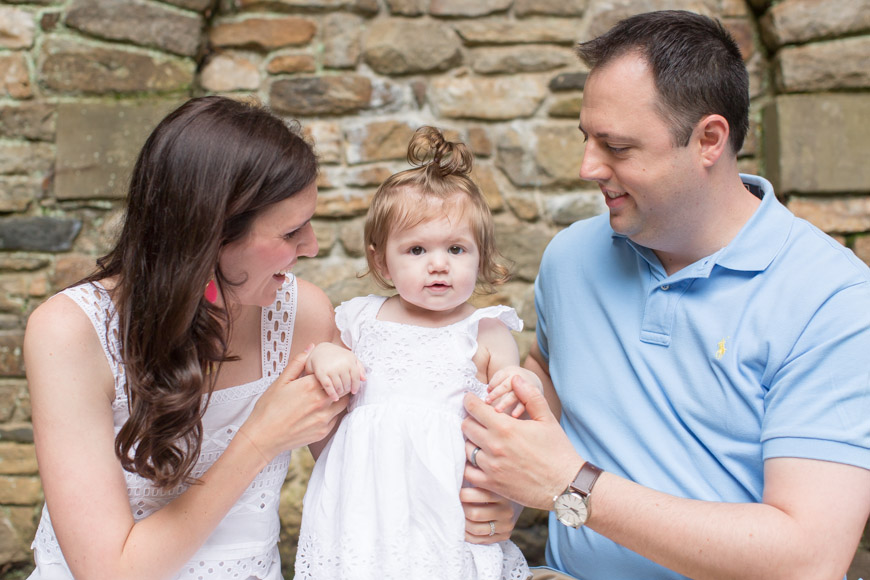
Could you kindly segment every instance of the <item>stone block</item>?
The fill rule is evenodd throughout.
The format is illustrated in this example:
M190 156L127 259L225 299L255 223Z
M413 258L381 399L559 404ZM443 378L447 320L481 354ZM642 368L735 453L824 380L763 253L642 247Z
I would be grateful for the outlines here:
M588 0L515 0L513 9L516 16L521 17L536 16L540 15L545 16L576 17L581 16L586 9L588 4Z
M216 92L225 92L245 90L253 91L259 88L261 79L258 65L243 55L226 52L213 55L207 62L200 74L200 83L206 90Z
M538 195L534 193L518 191L503 191L502 192L508 206L514 215L518 218L525 221L533 221L539 218L541 214L538 199Z
M281 54L274 57L267 63L266 69L269 74L289 74L303 72L315 72L316 68L316 63L313 55L303 54Z
M506 212L495 216L495 227L496 237L500 253L514 263L512 270L514 280L520 281L533 282L536 277L543 252L555 232L542 223L529 223L520 221Z
M566 97L553 100L547 111L548 116L554 118L562 118L578 120L582 103L582 98L579 94L572 97Z
M272 109L278 113L299 116L340 115L358 112L370 106L373 94L373 87L370 78L360 75L344 75L342 76L311 76L277 80L271 85L269 102Z
M390 120L385 121L376 121L350 128L346 130L346 160L351 165L375 161L396 160L405 159L409 142L416 128L409 123Z
M364 227L365 217L359 217L349 220L343 220L339 228L339 239L346 253L352 257L365 257L366 253L366 249L364 243Z
M429 0L385 0L386 5L389 13L393 15L410 16L419 16L423 14L428 10Z
M586 41L601 35L622 19L641 13L666 9L691 11L710 16L717 16L721 0L611 0L613 1L591 3L584 16L584 29L580 33L579 41Z
M779 51L774 61L774 70L776 82L780 92L802 92L845 89L865 89L870 87L870 47L870 35L784 48Z
M429 7L430 14L438 16L457 17L478 17L506 11L511 5L514 0L476 0L472 3L467 0L431 0Z
M363 60L378 73L388 75L400 75L449 70L461 63L462 57L460 39L448 24L432 20L390 18L375 21L370 27L363 41Z
M338 191L334 192L321 193L318 197L315 212L315 216L322 218L343 218L364 215L370 205L373 192Z
M80 280L92 272L96 269L96 259L92 256L75 253L68 253L56 258L54 273L50 280L52 287L56 289L62 289Z
M201 41L201 32L204 22L202 16L195 14L182 12L164 5L147 2L143 0L74 0L67 10L65 22L68 27L76 29L99 38L149 47L184 56L192 57L197 54Z
M576 21L571 19L549 18L530 18L521 20L495 19L483 19L460 21L453 26L468 46L485 44L489 45L512 44L547 43L572 45L578 39L578 25Z
M15 138L22 138L33 141L54 141L55 137L56 105L43 102L26 102L13 106L0 106L0 136Z
M866 153L870 148L870 94L821 93L808 95L780 95L763 110L763 148L765 152L767 175L780 195L799 193L866 193L870 187L870 168Z
M428 94L428 100L438 116L449 118L481 119L491 121L530 117L537 111L547 94L543 78L533 75L515 75L500 77L438 77L431 81Z
M480 127L470 127L468 131L468 139L467 144L471 150L475 157L488 157L492 155L494 150L492 141L486 128Z
M55 252L68 251L81 228L80 220L42 216L32 217L13 217L0 219L0 249L5 251L14 250Z
M34 445L9 442L5 438L0 440L0 475L38 475L38 469Z
M59 199L122 198L126 196L129 174L141 148L151 131L163 117L180 104L179 100L154 98L141 101L117 101L97 103L63 103L58 107L57 126L58 130L55 184L55 195Z
M869 266L870 266L870 235L864 234L866 235L857 236L854 241L853 250L857 256ZM868 541L870 541L870 536L868 536Z
M870 230L870 196L831 197L833 196L815 197L791 195L788 200L787 207L797 216L803 218L829 234L864 232Z
M4 563L27 562L32 562L32 553L30 549L30 545L35 535L37 520L34 515L34 508L30 506L3 506L0 510L0 562Z
M364 20L358 16L350 14L331 14L324 19L322 28L323 48L322 58L324 67L339 69L356 68L362 51L361 44L361 32L364 27Z
M257 11L285 12L296 11L321 12L343 10L355 11L364 14L375 14L378 10L377 0L232 0L234 9Z
M0 441L5 441L9 443L13 443L26 449L21 454L25 461L29 461L27 457L32 456L33 460L32 470L28 463L28 467L20 473L28 473L37 474L35 459L35 454L32 447L34 441L33 436L33 426L28 420L27 422L18 422L0 423ZM0 462L1 464L5 455L0 452ZM29 447L30 451L26 451Z
M0 504L4 505L27 506L37 505L43 501L42 491L39 476L16 476L0 475Z
M531 45L516 47L488 47L474 48L470 50L471 67L476 72L482 74L507 74L548 71L568 66L576 62L576 58L570 49L550 46Z
M54 153L53 147L44 143L11 142L0 144L0 175L19 175L47 173L50 169Z
M607 211L601 192L596 190L562 194L548 197L545 203L546 211L552 223L561 226L567 226L577 221L598 215Z
M25 49L29 48L33 45L35 28L34 16L31 12L21 9L12 7L0 6L0 48L7 49Z
M338 164L342 161L343 137L340 125L333 122L313 121L305 124L304 129L305 135L309 142L313 144L315 152L321 164Z
M359 166L349 168L344 173L344 185L355 188L367 188L371 187L376 188L394 173L393 168L382 164L375 164L371 165Z
M24 370L22 353L24 333L23 330L8 330L4 331L0 331L0 377L24 377Z
M23 212L30 206L31 202L42 197L42 180L40 179L27 176L0 176L0 212Z
M214 7L214 0L162 0L163 2L182 8L192 10L203 13Z
M766 44L774 49L786 44L794 44L863 32L870 30L870 0L837 0L836 7L828 0L784 0L776 4L765 13L760 22L762 35Z
M499 212L504 208L505 204L504 198L501 194L500 179L500 173L489 165L475 164L472 171L471 177L474 182L478 186L492 212Z
M569 72L561 73L552 78L548 86L550 90L554 92L567 91L581 91L585 88L585 83L588 77L588 71L578 71L576 72Z
M30 78L28 65L23 53L17 52L13 53L0 55L0 97L7 96L17 99L23 99L30 98L33 94Z
M40 57L39 74L41 83L49 90L65 92L78 92L92 94L179 91L188 89L192 83L195 71L194 60L156 54L128 48L118 48L96 45L68 38L52 37L46 40Z
M737 44L744 61L747 62L751 60L756 53L754 23L747 17L729 18L721 20L723 25L732 36Z
M576 186L580 181L578 175L583 152L583 143L574 121L555 124L528 126L515 125L506 131L499 141L498 152L498 166L508 177L515 186L522 187Z
M267 51L289 46L298 46L308 44L312 39L316 31L316 25L312 20L295 17L281 17L269 18L250 17L235 21L218 22L209 32L209 39L215 46L223 48L246 48L263 51Z

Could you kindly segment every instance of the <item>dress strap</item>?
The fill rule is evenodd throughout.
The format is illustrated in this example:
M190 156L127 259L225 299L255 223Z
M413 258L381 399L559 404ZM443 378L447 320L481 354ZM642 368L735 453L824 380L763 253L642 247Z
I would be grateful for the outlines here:
M262 309L261 327L262 331L261 345L263 377L277 377L283 370L287 364L293 335L295 319L297 308L297 282L294 274L288 274L287 279L282 288L277 291L275 301L271 306Z
M114 304L109 293L100 282L88 282L62 290L59 294L63 294L75 302L89 318L95 330L109 364L114 380L115 402L126 401L127 397L125 390L126 376L120 352L119 324Z

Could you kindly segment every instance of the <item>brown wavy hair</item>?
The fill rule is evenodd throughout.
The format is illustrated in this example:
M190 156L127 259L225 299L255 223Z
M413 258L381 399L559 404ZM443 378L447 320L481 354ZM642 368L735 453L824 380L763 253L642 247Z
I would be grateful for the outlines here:
M200 454L203 434L202 417L214 386L214 377L205 370L231 359L226 346L231 324L226 312L203 299L204 288L212 276L218 280L218 288L232 289L233 281L226 279L218 264L220 248L245 236L255 218L270 205L288 198L314 182L319 168L313 150L298 134L298 125L288 125L259 105L211 96L191 99L161 121L144 144L131 175L124 226L114 248L97 262L97 271L85 281L113 278L112 298L117 312L130 415L115 439L115 451L124 469L152 480L158 487L169 488L190 481L190 473Z
M480 189L471 178L473 155L464 143L448 141L439 129L425 125L416 130L408 146L407 159L413 168L394 174L384 181L374 195L365 223L364 234L368 267L367 272L384 288L393 288L392 284L381 275L376 266L379 260L383 264L387 239L391 233L413 226L443 214L447 206L451 204L460 209L462 217L468 217L480 252L477 286L477 293L492 293L495 286L506 282L511 275L496 247L493 220L491 211ZM442 203L432 205L424 202L434 198Z

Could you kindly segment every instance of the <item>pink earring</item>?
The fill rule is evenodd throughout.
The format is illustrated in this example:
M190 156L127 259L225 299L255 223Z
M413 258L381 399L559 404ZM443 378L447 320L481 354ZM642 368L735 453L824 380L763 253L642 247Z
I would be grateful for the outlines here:
M210 279L205 288L204 295L205 300L212 304L216 302L218 295L218 291L217 286L214 279Z

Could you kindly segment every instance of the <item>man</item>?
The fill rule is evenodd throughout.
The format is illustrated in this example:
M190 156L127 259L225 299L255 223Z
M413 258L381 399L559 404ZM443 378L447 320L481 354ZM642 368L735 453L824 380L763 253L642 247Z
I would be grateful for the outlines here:
M590 66L580 117L580 130L586 142L580 177L599 183L610 214L579 222L557 235L545 252L536 284L537 340L525 364L540 376L559 423L540 394L518 379L512 386L533 420L514 420L467 396L467 480L522 504L551 511L547 563L556 570L581 579L747 578L842 578L850 564L870 509L870 270L848 250L780 205L768 181L737 173L737 155L748 125L748 76L736 44L718 22L689 12L663 11L627 18L602 37L580 45L577 52Z

